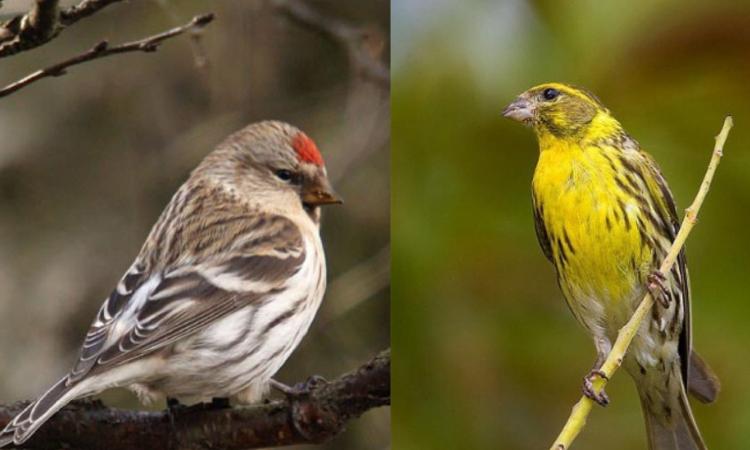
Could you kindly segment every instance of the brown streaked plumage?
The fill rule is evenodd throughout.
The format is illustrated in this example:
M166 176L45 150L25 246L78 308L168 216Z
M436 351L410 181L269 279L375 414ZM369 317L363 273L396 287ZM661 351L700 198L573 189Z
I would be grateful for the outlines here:
M320 205L340 202L330 187L322 158L313 141L295 127L281 122L260 122L231 135L203 160L172 198L149 235L135 261L102 306L86 336L77 361L70 372L10 422L0 434L0 445L24 443L51 415L72 400L118 386L129 387L146 403L163 396L197 398L232 396L243 402L257 401L267 389L270 380L304 336L320 304L325 288L325 259L319 233Z

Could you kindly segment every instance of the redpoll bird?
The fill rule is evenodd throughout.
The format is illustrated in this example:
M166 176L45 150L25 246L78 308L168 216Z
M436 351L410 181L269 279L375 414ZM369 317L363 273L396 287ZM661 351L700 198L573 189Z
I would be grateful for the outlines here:
M83 342L79 358L70 372L12 420L0 434L0 446L25 442L43 423L70 401L114 387L128 387L146 404L164 396L176 398L232 397L243 403L256 402L266 393L272 377L293 351L307 331L322 300L326 284L326 268L323 248L319 235L320 205L340 203L329 183L321 155L312 140L296 128L282 122L263 122L251 125L229 137L202 161L172 198L148 236L136 260L101 307Z

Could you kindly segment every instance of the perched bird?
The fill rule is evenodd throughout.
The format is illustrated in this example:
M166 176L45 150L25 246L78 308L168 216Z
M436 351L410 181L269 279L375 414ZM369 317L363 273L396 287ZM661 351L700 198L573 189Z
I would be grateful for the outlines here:
M596 394L592 387L593 378L604 375L600 370L620 329L629 319L646 293L652 292L656 300L652 315L645 320L633 340L623 364L636 383L645 417L650 448L656 450L706 449L694 419L686 395L688 390L703 402L714 402L719 389L718 379L691 347L690 290L684 250L671 272L663 274L658 271L680 227L672 194L655 162L624 129L596 97L585 90L556 82L534 87L522 94L504 110L503 115L530 126L537 136L540 152L533 179L533 207L537 237L545 255L555 266L559 285L574 316L593 337L598 356L593 369L584 379L583 393L604 406L609 402L605 393Z
M324 295L326 283L326 263L319 233L320 205L341 203L329 184L322 157L313 141L298 129L285 123L269 121L251 125L230 136L205 158L174 195L149 234L138 256L100 309L85 338L78 359L71 371L19 414L0 432L0 445L23 443L51 416L70 401L114 387L128 387L146 404L164 396L172 398L233 397L243 403L254 402L267 392L272 377L306 334Z

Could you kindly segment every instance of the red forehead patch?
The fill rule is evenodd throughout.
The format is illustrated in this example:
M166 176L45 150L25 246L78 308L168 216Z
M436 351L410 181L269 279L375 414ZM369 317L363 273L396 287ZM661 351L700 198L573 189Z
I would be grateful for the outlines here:
M315 143L307 135L300 131L295 137L292 143L292 145L297 154L300 161L314 164L318 166L323 166L323 159Z

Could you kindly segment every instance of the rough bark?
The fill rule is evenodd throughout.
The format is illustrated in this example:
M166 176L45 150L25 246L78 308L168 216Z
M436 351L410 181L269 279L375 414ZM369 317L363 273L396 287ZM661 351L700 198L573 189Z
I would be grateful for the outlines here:
M216 449L233 450L307 443L322 443L334 437L344 429L347 422L373 408L390 404L390 350L386 350L358 368L331 381L310 383L306 393L249 407L223 407L212 404L201 404L189 406L172 413L165 411L153 412L124 410L107 407L97 400L74 401L50 419L22 448L37 450L57 450L61 448L122 450L143 449ZM9 406L0 406L0 428L29 403L19 402Z

